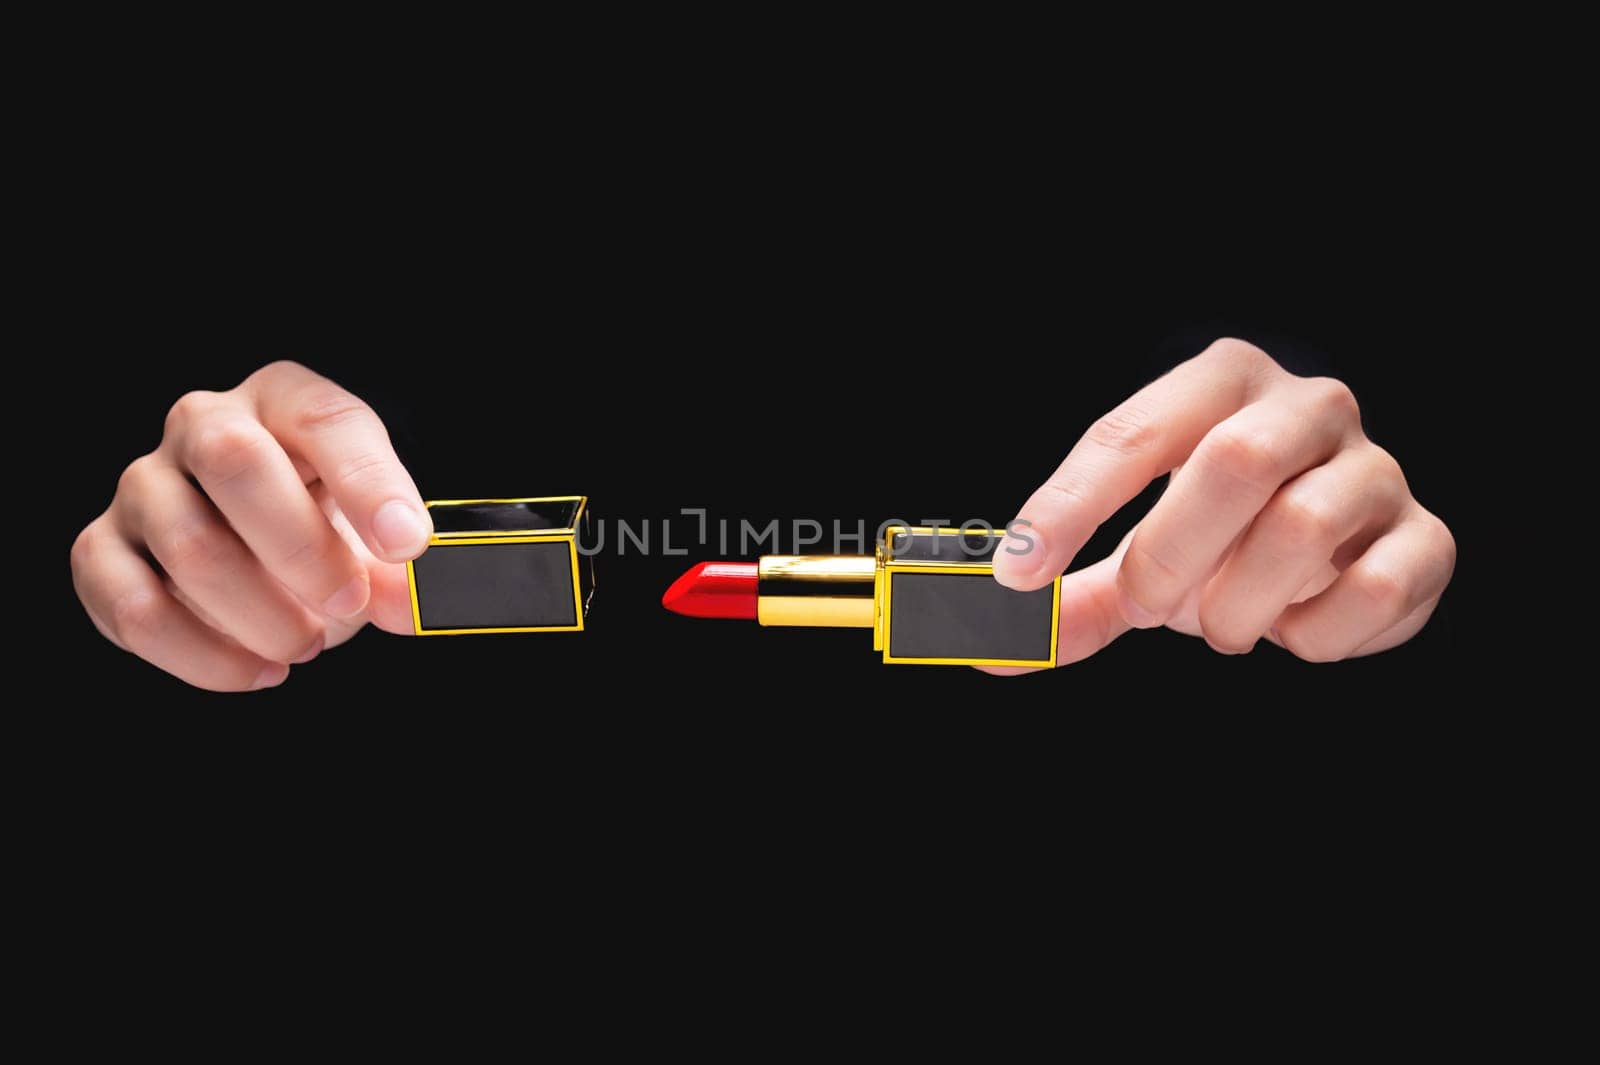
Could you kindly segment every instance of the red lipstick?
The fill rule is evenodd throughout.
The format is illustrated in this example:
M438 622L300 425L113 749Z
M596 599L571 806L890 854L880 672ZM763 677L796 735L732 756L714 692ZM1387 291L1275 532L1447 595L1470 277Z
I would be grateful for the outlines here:
M1035 592L1019 593L999 585L992 577L992 557L1003 533L995 529L975 534L956 529L889 527L873 556L764 556L757 562L701 562L673 582L661 600L668 610L687 616L753 620L764 626L872 628L874 646L888 663L1054 666L1061 580Z
M703 562L694 566L677 579L663 595L662 603L665 608L679 614L695 617L758 620L758 566L754 563L728 562Z

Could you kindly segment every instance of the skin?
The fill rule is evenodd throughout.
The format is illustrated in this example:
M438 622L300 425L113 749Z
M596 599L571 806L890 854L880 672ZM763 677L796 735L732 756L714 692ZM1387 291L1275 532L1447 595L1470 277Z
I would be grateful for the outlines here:
M1019 591L1044 587L1068 566L1098 526L1158 477L1171 473L1168 490L1112 555L1063 578L1059 664L1083 660L1132 628L1167 627L1200 637L1221 653L1247 653L1264 637L1308 661L1329 661L1386 650L1412 637L1429 619L1454 569L1455 544L1446 526L1414 500L1397 461L1364 436L1353 394L1336 380L1292 376L1250 344L1224 338L1099 418L1019 513L1032 544L1008 535L996 557L995 578ZM70 552L75 589L98 630L111 642L195 686L222 692L281 685L295 665L343 642L368 622L396 634L412 631L404 562L421 553L431 532L430 519L380 420L361 400L302 366L281 361L262 368L231 391L189 393L172 406L160 447L127 466L110 507L83 530Z
M171 407L160 447L127 466L109 509L83 529L70 552L75 589L97 629L113 643L197 687L220 691L254 690L283 683L290 668L347 639L369 621L390 632L410 632L411 618L404 562L422 553L431 532L431 521L380 420L365 402L292 361L268 364L229 392L191 392Z
M1384 651L1411 639L1430 618L1454 570L1456 546L1447 526L1414 499L1397 460L1365 437L1353 393L1338 380L1292 376L1258 348L1242 341L1224 338L1129 398L1095 422L1018 514L1032 543L1007 535L994 562L997 581L1018 591L1041 588L1065 571L1098 526L1158 477L1172 474L1165 493L1110 556L1063 578L1058 664L1082 661L1131 629L1163 626L1201 638L1222 654L1247 654L1263 637L1307 661L1326 662ZM995 667L997 675L1030 671Z

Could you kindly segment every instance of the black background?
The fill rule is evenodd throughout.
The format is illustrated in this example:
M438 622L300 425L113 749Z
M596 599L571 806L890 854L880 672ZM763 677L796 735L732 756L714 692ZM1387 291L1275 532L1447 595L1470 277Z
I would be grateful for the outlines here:
M27 795L52 869L90 934L135 943L164 904L293 939L299 913L334 921L378 960L460 953L464 973L480 971L464 942L502 945L517 966L572 937L575 979L642 955L641 984L669 983L704 951L701 930L734 931L730 973L793 960L836 971L830 948L919 962L1015 943L1074 965L1076 943L1106 933L1118 943L1110 969L1145 968L1145 947L1192 953L1185 983L1210 986L1245 928L1265 937L1264 972L1342 955L1370 981L1369 944L1448 964L1467 955L1457 919L1519 754L1484 704L1496 660L1468 637L1503 638L1512 618L1483 580L1502 556L1473 500L1508 498L1498 440L1517 419L1501 389L1541 363L1501 328L1493 210L1482 172L1479 116L1384 133L1341 112L1249 125L1236 111L1162 99L1160 118L1094 119L1095 100L1015 86L818 100L814 76L780 102L717 81L695 103L573 80L545 99L487 76L454 101L394 78L285 105L285 70L251 91L210 99L202 82L175 78L165 94L97 92L40 159L53 207L29 210L50 232L31 269L48 326L24 355L43 380L12 400L45 423L17 465L47 519L24 580L40 582L51 664L32 665L32 713L59 726L59 742L20 749L49 780ZM1222 334L1254 340L1292 368L1340 375L1358 394L1370 434L1400 458L1418 498L1450 523L1461 549L1456 578L1431 625L1400 650L1348 663L1309 666L1270 646L1233 658L1172 632L1132 633L1087 662L1019 679L879 663L866 632L778 630L677 618L659 608L661 590L694 558L603 554L590 630L580 635L407 639L370 631L300 668L280 690L239 696L198 693L107 644L81 613L68 583L67 545L109 501L121 468L158 443L164 411L187 389L230 387L267 360L292 357L342 382L380 410L424 497L589 493L597 514L692 532L679 507L705 506L713 519L1009 518L1097 414ZM1080 562L1108 551L1155 490L1105 527ZM1244 96L1276 92L1248 63ZM1523 531L1522 514L1499 511L1492 524Z
M673 715L688 707L799 721L959 707L968 715L1045 708L1070 715L1253 704L1300 714L1438 683L1457 664L1456 604L1468 593L1475 550L1458 517L1465 487L1460 309L1411 293L1410 276L1313 226L1273 241L1168 229L1159 242L1131 232L1122 247L1088 246L984 195L965 205L912 189L890 203L888 194L641 206L624 197L592 199L582 220L558 200L519 226L495 212L464 212L441 239L381 193L352 213L296 218L301 202L236 204L212 232L127 219L99 287L75 417L84 440L62 479L58 601L72 603L63 558L72 533L107 504L122 466L157 443L165 409L189 388L227 389L268 360L292 357L341 382L377 407L425 498L587 493L609 527L587 633L410 641L371 630L300 668L281 689L230 699L197 693L105 644L74 606L62 622L88 684L127 697L252 712L326 705L512 709L531 716L569 713L580 701L620 714ZM1418 498L1452 524L1463 545L1461 571L1436 620L1405 648L1366 660L1312 667L1264 643L1252 655L1229 659L1172 632L1131 633L1094 659L1045 675L1004 681L961 669L883 667L866 632L781 630L673 617L659 607L660 592L692 561L717 556L717 521L757 525L801 517L870 530L887 517L1007 520L1097 414L1223 334L1251 339L1296 370L1340 375L1357 393L1371 435L1401 458ZM1104 528L1078 562L1100 558L1150 501L1156 488ZM616 520L649 525L652 554L617 553ZM707 509L712 542L701 548L684 506ZM663 556L662 520L687 556Z
M277 106L265 97L244 117L163 135L112 109L85 137L91 158L60 168L56 239L39 260L52 322L35 360L62 401L51 426L68 445L29 468L54 523L40 564L53 639L68 648L74 705L136 714L112 727L107 751L129 742L227 773L258 759L321 775L374 766L443 787L464 777L506 788L593 775L622 797L652 785L677 794L703 773L735 792L766 780L815 798L807 773L926 796L932 779L1054 784L1063 772L1162 779L1204 790L1247 768L1253 789L1338 779L1348 765L1413 765L1464 739L1458 706L1485 662L1463 650L1490 549L1466 513L1483 469L1485 397L1474 366L1508 358L1483 246L1491 222L1467 226L1436 195L1449 166L1370 168L1370 155L1330 141L1266 145L1214 122L1102 151L1049 134L1038 111L929 111L888 126L842 110L836 127L673 122L641 100L600 122L579 111L516 127L465 112L323 115L291 129L254 122ZM425 498L588 493L598 517L673 524L675 545L693 537L683 506L734 522L1009 518L1097 414L1224 334L1255 341L1293 369L1341 376L1360 398L1369 433L1401 459L1417 497L1451 524L1461 549L1456 579L1431 625L1403 649L1346 664L1308 665L1269 645L1235 658L1170 632L1131 633L1089 662L1008 680L958 668L883 666L864 631L780 630L675 617L658 606L662 590L709 546L682 557L602 554L590 628L584 634L410 639L369 631L300 668L280 690L233 697L198 693L102 641L72 597L65 556L73 535L108 503L122 467L157 444L165 410L190 388L227 389L268 360L292 357L344 384L377 407ZM1109 551L1157 488L1104 527L1079 562Z

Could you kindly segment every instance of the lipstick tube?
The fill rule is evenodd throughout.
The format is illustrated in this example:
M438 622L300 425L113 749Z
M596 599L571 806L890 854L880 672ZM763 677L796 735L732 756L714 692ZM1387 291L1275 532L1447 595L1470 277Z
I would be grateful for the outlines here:
M1059 618L1060 578L1033 592L1016 592L993 580L993 558L1004 532L967 532L957 529L894 526L887 529L873 556L779 555L762 557L755 565L755 619L763 626L849 627L873 629L874 649L882 652L885 664L1055 666ZM691 588L667 595L666 605L683 613L698 613L693 606L676 605L697 593ZM752 616L721 604L706 613L718 616ZM741 564L719 564L723 582L736 577ZM745 594L735 585L723 593Z

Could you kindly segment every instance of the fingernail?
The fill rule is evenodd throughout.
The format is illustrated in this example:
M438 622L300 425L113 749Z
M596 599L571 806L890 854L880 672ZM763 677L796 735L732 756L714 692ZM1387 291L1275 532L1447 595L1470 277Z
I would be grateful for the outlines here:
M281 663L269 663L261 671L251 686L251 690L258 690L275 686L282 683L288 675L289 671L288 665Z
M1014 588L1026 583L1035 575L1044 556L1042 536L1030 527L1025 538L1008 533L1002 538L993 555L993 568L995 577L1002 585Z
M346 618L359 613L367 603L368 595L368 583L366 577L358 575L347 583L324 603L323 612L331 617Z
M421 550L429 534L429 524L413 504L399 499L389 501L382 505L376 513L373 520L374 533L383 549L392 556L411 556Z
M1137 602L1124 590L1119 587L1118 591L1119 609L1125 619L1133 626L1139 628L1151 628L1160 625L1164 619Z
M319 634L314 643L304 652L299 656L292 660L294 664L303 664L312 660L320 653L324 646L325 642L325 634Z

